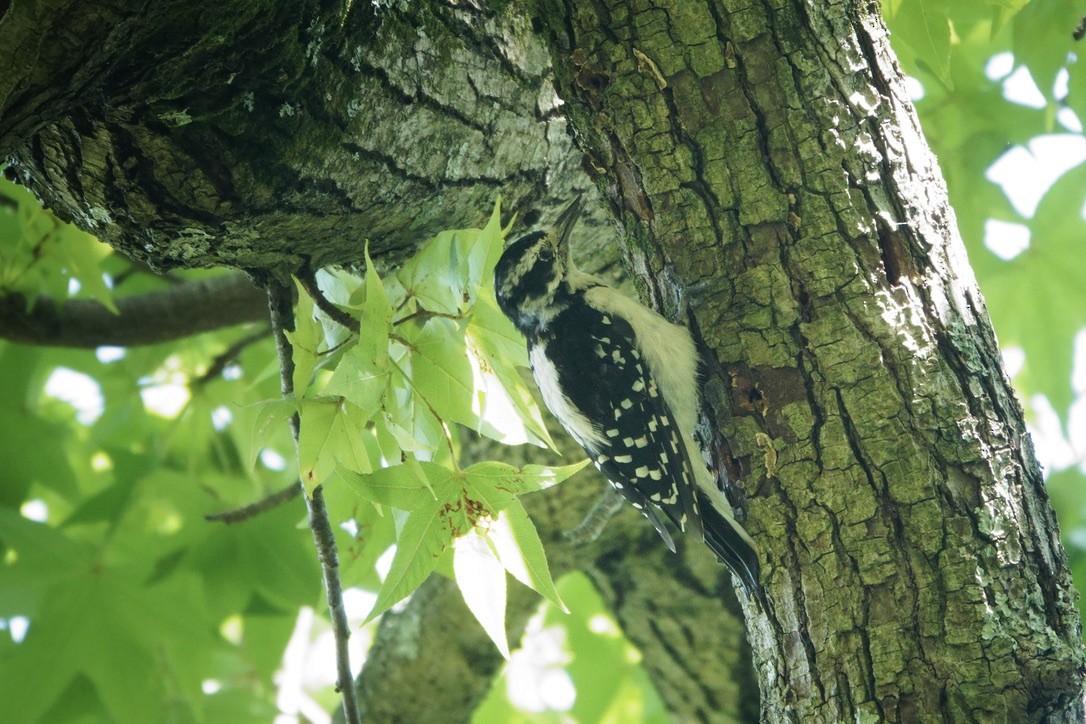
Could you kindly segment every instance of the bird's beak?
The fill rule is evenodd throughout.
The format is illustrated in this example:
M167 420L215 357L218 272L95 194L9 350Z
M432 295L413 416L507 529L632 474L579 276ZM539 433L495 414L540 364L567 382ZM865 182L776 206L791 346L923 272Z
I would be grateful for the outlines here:
M574 199L558 217L556 226L557 244L558 250L562 252L568 252L568 239L584 206L583 194L578 194Z

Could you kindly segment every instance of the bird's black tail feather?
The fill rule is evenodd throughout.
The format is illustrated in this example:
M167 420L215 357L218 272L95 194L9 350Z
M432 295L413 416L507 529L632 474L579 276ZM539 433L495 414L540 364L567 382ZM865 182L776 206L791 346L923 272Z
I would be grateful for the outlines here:
M745 534L738 529L738 524L722 515L703 494L699 494L699 505L706 544L738 577L746 593L764 600L764 592L759 581L759 562L757 552Z

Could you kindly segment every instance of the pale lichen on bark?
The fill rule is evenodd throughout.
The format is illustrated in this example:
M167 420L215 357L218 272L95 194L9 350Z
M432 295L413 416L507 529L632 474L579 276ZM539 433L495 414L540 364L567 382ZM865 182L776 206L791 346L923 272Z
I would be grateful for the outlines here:
M102 8L60 3L50 11L64 17L63 29L48 21L34 26L35 8L18 4L0 26L0 52L22 48L33 39L36 51L13 56L15 68L0 84L0 156L11 161L11 173L40 193L51 207L121 249L157 267L227 264L248 269L293 268L309 258L315 266L356 262L368 238L373 256L401 257L439 230L478 224L499 195L511 210L564 199L582 177L549 80L549 60L522 13L491 14L438 4L373 9L368 2L328 8L317 3L265 4L234 0L208 7L198 2L148 5L131 0ZM59 41L69 52L60 60L50 51Z

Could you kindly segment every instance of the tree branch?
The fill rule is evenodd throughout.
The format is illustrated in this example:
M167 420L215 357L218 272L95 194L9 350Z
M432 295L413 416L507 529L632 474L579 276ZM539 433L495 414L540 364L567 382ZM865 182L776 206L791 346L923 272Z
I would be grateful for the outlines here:
M360 724L361 720L351 672L348 646L350 631L346 616L338 570L338 551L323 496L322 487L318 485L310 495L304 496L309 514L308 519L323 572L331 622L336 646L337 670L336 690L343 696L343 711L348 724ZM273 278L268 281L268 307L279 360L281 389L284 399L294 395L293 381L294 365L291 345L286 333L294 328L291 290ZM300 416L296 411L290 418L291 431L297 448L300 430Z
M234 523L243 522L275 508L297 497L303 489L300 481L296 481L282 489L252 503L218 513L205 515L205 520L212 522L221 522L229 525Z
M331 302L322 292L312 269L307 266L297 272L297 276L303 288L312 299L317 307L328 317L355 334L360 333L360 322Z
M38 298L28 312L28 300L21 294L0 294L0 337L15 342L34 345L85 348L104 346L135 346L167 342L226 327L265 319L267 314L266 299L244 274L234 273L203 280L187 282L174 287L116 299L117 315L98 302L89 300L71 300L60 304L49 298Z
M205 386L220 376L224 371L226 367L236 360L245 348L270 336L272 332L270 328L262 328L244 336L237 340L221 353L215 357L208 369L198 378L194 381L193 386L198 387Z

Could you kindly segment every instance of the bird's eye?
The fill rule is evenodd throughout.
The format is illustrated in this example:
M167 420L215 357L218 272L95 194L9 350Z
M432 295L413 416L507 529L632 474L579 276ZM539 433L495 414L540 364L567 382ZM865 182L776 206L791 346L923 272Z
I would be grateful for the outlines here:
M538 254L539 259L544 262L549 262L553 260L554 256L552 249L548 246L543 246L540 250Z

